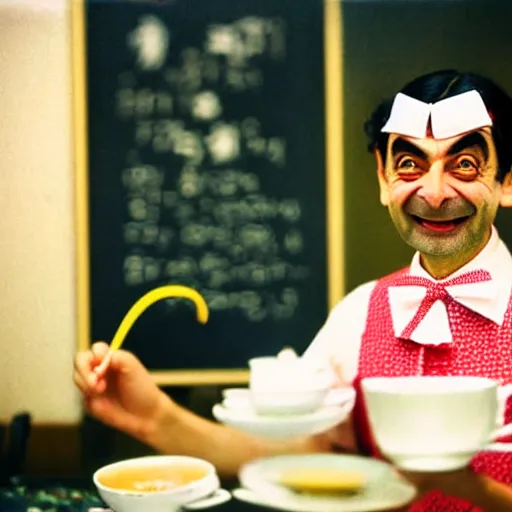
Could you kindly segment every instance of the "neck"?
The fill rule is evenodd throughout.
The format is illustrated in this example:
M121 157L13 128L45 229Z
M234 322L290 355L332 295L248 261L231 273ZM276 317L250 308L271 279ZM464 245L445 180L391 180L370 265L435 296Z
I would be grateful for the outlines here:
M445 279L468 263L472 258L465 260L455 262L448 259L446 260L441 259L437 260L429 255L428 260L423 254L420 258L420 261L423 268L429 273L431 277L437 280Z
M464 266L475 258L483 249L487 244L491 235L491 230L488 235L480 245L476 249L474 248L466 253L455 256L442 257L422 254L420 254L420 262L422 266L434 279L438 280L446 278Z

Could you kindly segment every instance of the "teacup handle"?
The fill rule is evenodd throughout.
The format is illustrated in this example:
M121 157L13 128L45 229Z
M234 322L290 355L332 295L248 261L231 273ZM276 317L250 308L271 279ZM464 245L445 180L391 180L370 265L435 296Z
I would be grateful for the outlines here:
M205 498L188 504L181 507L184 511L192 510L200 510L205 509L222 504L230 500L232 496L230 492L224 489L218 489L217 491Z
M512 452L512 443L504 443L494 442L489 444L484 447L484 451ZM503 426L495 430L491 435L491 440L495 441L500 438L512 435L512 423Z

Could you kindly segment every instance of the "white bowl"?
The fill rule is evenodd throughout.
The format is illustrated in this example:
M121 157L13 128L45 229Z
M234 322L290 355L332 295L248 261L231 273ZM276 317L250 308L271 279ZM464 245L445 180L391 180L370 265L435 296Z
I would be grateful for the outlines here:
M325 386L317 389L306 389L294 391L282 391L250 390L251 402L255 411L259 414L266 415L294 415L307 414L313 412L322 407L329 391L329 387Z
M105 503L116 512L178 512L182 506L187 505L196 509L200 509L204 498L212 497L204 500L205 507L224 502L230 498L229 493L221 489L218 477L214 466L208 462L198 458L182 456L148 456L139 458L130 459L110 464L99 469L93 474L93 480L99 494ZM195 466L206 469L206 473L203 478L173 489L151 492L122 490L108 487L101 482L101 477L113 470L131 468L141 468L149 466L184 466L188 467Z

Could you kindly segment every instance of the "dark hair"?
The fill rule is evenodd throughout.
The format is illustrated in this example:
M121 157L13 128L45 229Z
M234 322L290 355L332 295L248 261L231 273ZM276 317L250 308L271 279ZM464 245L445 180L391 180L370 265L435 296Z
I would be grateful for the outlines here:
M461 73L455 70L442 70L418 77L403 87L400 92L426 103L434 103L442 99L454 96L472 90L479 92L493 121L492 134L498 156L498 165L497 180L502 182L505 176L512 169L512 98L491 80L481 75L470 73ZM369 139L368 149L371 153L377 148L384 159L389 135L380 131L388 119L390 114L393 98L384 101L378 106L364 125L365 131Z

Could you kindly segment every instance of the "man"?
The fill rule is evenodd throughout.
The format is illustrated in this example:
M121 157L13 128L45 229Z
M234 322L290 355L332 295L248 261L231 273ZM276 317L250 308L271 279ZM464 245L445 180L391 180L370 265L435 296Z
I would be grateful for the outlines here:
M404 241L417 250L410 267L355 289L336 307L304 356L326 359L341 368L344 378L352 382L358 391L361 378L378 375L483 375L497 380L504 386L512 383L512 258L492 225L499 206L512 206L512 100L491 81L477 75L443 71L420 77L404 87L394 99L379 106L365 127L375 156L381 198ZM101 421L126 432L162 452L192 454L212 461L223 474L235 475L240 465L253 458L278 454L355 449L371 456L379 455L372 438L360 392L351 421L328 434L285 442L266 442L203 419L177 405L153 384L147 371L133 355L123 351L116 352L106 374L94 372L108 350L107 344L95 344L90 352L77 354L75 381L84 394L87 409ZM406 474L420 489L420 497L409 509L413 511L512 511L512 453L482 453L475 457L470 469L443 474ZM507 422L512 421L512 403L506 411Z

